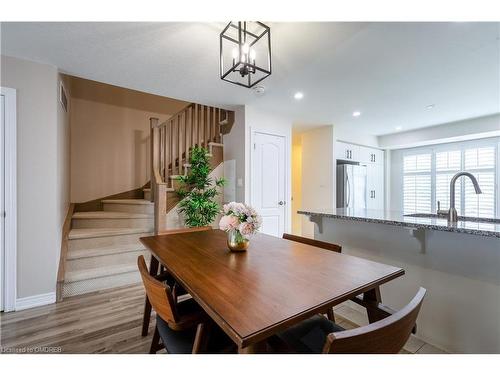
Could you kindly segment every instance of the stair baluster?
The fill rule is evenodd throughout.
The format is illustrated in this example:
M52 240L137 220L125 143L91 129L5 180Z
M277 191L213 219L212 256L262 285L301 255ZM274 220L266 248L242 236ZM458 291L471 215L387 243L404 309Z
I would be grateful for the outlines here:
M154 201L155 213L155 234L166 229L167 197L167 192L173 191L173 175L181 175L187 173L186 165L189 161L189 154L191 149L197 146L211 149L210 143L221 143L224 129L230 129L234 120L234 112L192 103L160 124L158 118L150 118L151 178L151 201Z

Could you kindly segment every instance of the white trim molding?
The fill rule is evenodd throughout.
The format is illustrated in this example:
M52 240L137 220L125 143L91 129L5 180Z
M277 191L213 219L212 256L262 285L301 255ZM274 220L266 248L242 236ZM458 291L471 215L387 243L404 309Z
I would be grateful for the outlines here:
M5 203L5 240L4 299L4 311L12 311L16 308L17 287L16 283L17 257L17 160L17 129L16 90L11 88L0 87L1 94L5 99Z
M52 292L48 293L42 294L21 298L18 298L15 303L15 310L18 311L27 309L40 306L51 304L56 302L56 292Z

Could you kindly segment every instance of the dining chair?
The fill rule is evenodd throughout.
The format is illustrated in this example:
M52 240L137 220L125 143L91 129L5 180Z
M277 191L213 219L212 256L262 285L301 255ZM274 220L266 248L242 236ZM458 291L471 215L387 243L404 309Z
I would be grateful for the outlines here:
M285 239L305 244L339 253L341 253L343 248L339 245L327 242L321 241L316 240L305 237L284 233L282 238ZM324 313L326 313L329 320L335 323L335 317L333 307L329 307Z
M173 295L174 301L178 301L179 297L183 297L183 299L189 298L189 296L182 286L178 284L173 276L168 273L163 265L160 265L157 259L151 256L150 265L150 272L157 280L165 283L170 286ZM200 227L171 229L159 232L158 235L166 235L190 232L194 232L212 230L212 227L208 226L204 226ZM143 317L142 331L142 335L147 337L151 314L151 305L147 296L146 295Z
M316 315L278 334L279 341L284 345L280 348L280 352L304 353L317 354L321 353L342 354L396 354L401 350L407 341L416 322L426 291L422 286L415 296L405 307L386 318L362 327L346 330L320 315Z
M144 257L140 255L137 262L146 293L151 304L156 313L156 325L150 349L150 355L165 347L168 353L177 354L184 354L206 352L217 352L231 346L231 341L212 321L199 305L191 298L178 303L174 299L170 286L161 282L149 274Z
M286 233L284 233L282 237L284 239L302 243L313 246L340 253L342 252L342 247L339 245L327 242L321 241L316 240L305 237L303 237Z

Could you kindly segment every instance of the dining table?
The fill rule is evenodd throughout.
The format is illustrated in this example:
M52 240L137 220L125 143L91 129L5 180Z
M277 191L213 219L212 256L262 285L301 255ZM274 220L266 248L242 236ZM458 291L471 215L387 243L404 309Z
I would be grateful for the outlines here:
M303 320L348 300L352 300L367 308L370 324L387 316L392 312L381 304L380 286L403 275L404 269L354 256L327 250L305 244L260 233L251 236L248 250L243 252L231 252L227 246L227 233L220 230L201 231L143 237L139 240L152 252L150 273L157 273L158 265L162 265L234 342L238 347L239 353L265 353L266 341L277 333Z

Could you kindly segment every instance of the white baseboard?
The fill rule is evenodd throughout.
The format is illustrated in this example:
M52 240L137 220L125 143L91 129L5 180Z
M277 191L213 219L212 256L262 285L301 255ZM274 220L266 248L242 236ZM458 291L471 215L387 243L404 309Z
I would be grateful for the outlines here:
M31 308L46 305L51 304L56 302L56 292L52 292L48 293L42 294L26 297L16 299L16 303L15 310L17 311Z

